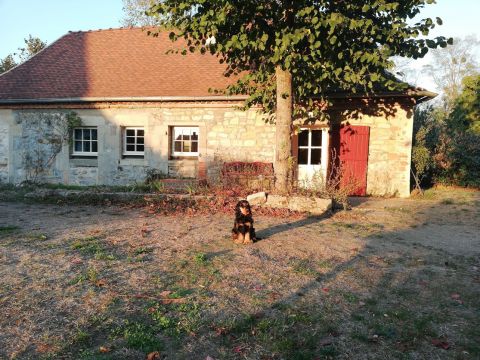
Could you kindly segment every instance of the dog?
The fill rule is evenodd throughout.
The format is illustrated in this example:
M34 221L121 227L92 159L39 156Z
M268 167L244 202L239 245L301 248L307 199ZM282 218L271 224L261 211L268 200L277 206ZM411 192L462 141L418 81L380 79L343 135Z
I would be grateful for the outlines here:
M237 203L235 210L235 214L234 225L232 231L232 239L234 243L241 244L251 244L257 240L254 227L253 226L254 221L253 220L251 208L249 202L246 200L242 200Z

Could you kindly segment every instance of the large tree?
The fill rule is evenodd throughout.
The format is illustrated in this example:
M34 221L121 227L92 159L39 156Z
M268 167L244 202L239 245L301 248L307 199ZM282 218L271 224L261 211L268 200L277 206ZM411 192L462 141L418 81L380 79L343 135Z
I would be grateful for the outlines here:
M317 119L323 117L324 104L328 103L327 93L333 89L353 92L360 91L371 92L378 87L394 89L399 85L385 70L392 67L391 57L395 55L416 58L423 57L429 49L447 45L447 38L425 39L431 29L442 21L438 18L434 20L429 18L413 22L414 18L426 4L433 3L433 0L367 0L359 1L337 0L166 0L156 3L148 13L163 20L162 25L170 29L172 41L184 37L189 51L211 52L220 56L227 66L226 75L236 74L240 77L237 83L226 89L227 94L248 93L247 107L259 103L267 114L275 114L276 130L276 155L275 164L276 188L280 191L286 191L288 186L289 160L291 152L292 118Z

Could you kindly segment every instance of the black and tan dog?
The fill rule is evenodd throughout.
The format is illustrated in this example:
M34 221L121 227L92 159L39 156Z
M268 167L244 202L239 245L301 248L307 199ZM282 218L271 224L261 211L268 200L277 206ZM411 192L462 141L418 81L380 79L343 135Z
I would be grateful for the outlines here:
M249 202L245 200L242 200L237 203L235 210L235 216L234 225L232 231L232 238L235 243L240 244L248 244L253 243L256 239L255 230L253 226L253 219L251 209Z

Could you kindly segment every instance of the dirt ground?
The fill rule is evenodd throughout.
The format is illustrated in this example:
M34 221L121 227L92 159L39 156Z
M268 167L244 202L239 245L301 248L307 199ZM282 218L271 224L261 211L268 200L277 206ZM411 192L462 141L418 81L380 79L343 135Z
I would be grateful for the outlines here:
M145 209L130 209L118 207L29 204L18 202L0 202L0 359L145 359L148 355L153 359L480 359L480 192L457 189L431 191L423 199L353 199L353 210L324 217L255 217L257 234L263 239L249 246L234 245L229 238L233 217L222 214L203 216L168 216L148 213Z

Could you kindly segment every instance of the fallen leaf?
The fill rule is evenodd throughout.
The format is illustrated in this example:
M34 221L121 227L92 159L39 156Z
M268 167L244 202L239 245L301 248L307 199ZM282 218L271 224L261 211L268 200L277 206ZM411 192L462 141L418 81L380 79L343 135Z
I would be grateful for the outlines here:
M99 352L104 353L108 353L112 350L108 347L104 346L100 346L99 348Z
M71 260L71 263L77 265L83 263L83 260L79 258L75 258Z
M240 345L235 347L234 346L233 351L236 353L242 354L244 352L245 348L245 346L244 345Z
M455 293L453 294L451 294L451 298L456 302L460 304L464 304L463 300L461 300L461 296L459 294Z
M43 344L37 344L36 348L38 353L46 353L50 352L53 348L53 346L49 344L41 343Z
M163 299L160 299L159 302L166 305L171 304L185 303L186 301L186 299L184 298L175 298L173 299L167 298Z
M147 355L146 359L149 360L156 360L160 359L160 353L157 351L153 352L152 352Z
M103 279L99 279L101 280L96 281L95 285L98 287L102 287L106 285L106 281Z
M323 291L327 293L329 292L329 288L322 288Z
M439 339L432 339L431 343L436 347L441 348L445 350L448 350L450 347L449 343L445 341L443 341Z
M333 338L331 337L327 337L320 339L318 345L324 347L322 346L327 346L332 344L333 342Z

